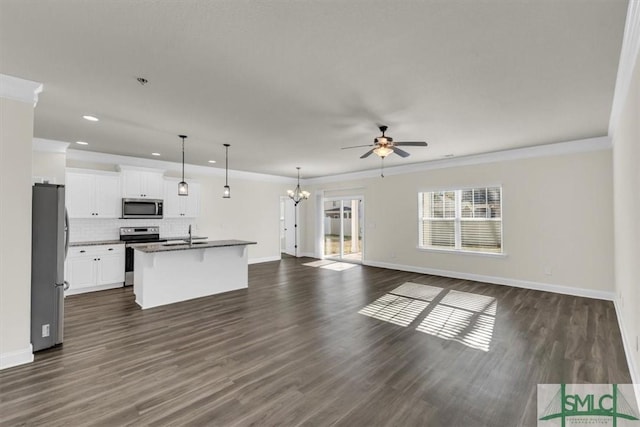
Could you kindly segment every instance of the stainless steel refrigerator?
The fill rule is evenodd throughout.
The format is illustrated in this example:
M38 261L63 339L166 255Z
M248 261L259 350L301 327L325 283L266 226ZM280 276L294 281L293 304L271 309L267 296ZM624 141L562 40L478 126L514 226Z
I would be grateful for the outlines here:
M47 184L34 184L32 194L32 257L31 280L31 340L34 351L42 350L63 343L64 313L64 291L66 284L64 280L64 263L68 246L68 219L65 208L65 189L63 185Z

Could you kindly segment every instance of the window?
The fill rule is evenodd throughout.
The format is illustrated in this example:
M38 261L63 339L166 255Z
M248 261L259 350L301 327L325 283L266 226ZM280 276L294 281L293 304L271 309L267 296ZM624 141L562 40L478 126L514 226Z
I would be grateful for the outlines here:
M488 253L502 253L502 220L501 187L484 187L419 193L419 248L442 249Z

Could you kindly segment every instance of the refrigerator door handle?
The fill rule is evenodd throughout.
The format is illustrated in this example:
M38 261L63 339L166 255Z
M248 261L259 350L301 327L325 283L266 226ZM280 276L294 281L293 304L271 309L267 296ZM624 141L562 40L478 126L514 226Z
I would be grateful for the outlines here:
M64 292L65 291L68 290L70 286L69 282L65 280L63 283L56 283L55 286L58 287L63 287Z
M65 236L65 261L68 253L69 243L69 218L67 209L65 207L65 224L64 228Z

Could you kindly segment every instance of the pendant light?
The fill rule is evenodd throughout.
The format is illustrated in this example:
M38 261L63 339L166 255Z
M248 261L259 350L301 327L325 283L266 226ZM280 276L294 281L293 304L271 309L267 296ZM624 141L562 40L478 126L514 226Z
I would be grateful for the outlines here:
M182 140L182 180L178 185L178 195L181 196L188 196L188 185L185 181L184 176L184 145L185 139L188 137L185 135L179 135L179 136Z
M225 184L223 192L223 198L230 198L230 188L228 184L228 150L230 146L230 144L223 144L225 147L226 152L225 157L226 157L225 164Z

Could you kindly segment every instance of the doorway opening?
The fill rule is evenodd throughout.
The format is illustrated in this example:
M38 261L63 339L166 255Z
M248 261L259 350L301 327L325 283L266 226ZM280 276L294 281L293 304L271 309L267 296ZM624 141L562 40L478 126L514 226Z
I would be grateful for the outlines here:
M351 262L361 263L363 258L362 254L363 248L363 201L361 197L348 197L346 198L324 199L324 257L330 259Z

